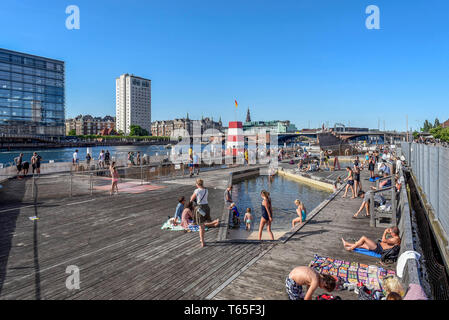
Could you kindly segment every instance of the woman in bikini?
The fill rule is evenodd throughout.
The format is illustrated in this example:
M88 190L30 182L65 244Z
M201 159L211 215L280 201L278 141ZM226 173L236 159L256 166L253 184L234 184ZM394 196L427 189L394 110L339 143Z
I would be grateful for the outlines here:
M271 230L271 224L273 219L272 215L272 211L271 200L269 194L266 190L262 190L261 192L262 202L261 207L262 215L259 228L259 240L261 240L262 236L262 232L265 225L267 225L267 230L270 236L271 240L274 240L274 236Z
M112 162L110 168L111 178L112 182L110 194L112 196L114 192L114 188L115 189L117 194L118 194L118 183L119 175L117 169L115 165L115 162Z
M348 176L343 180L348 182L346 186L344 196L343 194L342 198L345 198L347 194L348 189L351 188L352 194L353 196L350 198L353 199L355 198L354 181L354 177L352 169L349 167L346 168L346 169L348 173Z

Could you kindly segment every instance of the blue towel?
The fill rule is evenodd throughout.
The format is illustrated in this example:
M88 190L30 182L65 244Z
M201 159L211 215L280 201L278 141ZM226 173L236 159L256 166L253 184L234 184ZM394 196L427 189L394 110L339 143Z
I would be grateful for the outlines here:
M356 248L352 251L362 254L363 254L377 258L381 258L381 255L372 251L362 248Z

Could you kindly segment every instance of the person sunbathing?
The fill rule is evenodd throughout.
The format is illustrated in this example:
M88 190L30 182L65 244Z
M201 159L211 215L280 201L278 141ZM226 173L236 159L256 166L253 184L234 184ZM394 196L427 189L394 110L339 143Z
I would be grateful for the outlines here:
M309 267L304 266L300 266L293 269L290 273L286 279L286 289L288 296L290 300L312 300L312 296L315 291L318 287L326 290L330 292L334 290L336 286L336 279L329 275L322 275L313 269ZM308 287L306 294L304 295L302 286L305 285Z
M351 243L347 242L342 238L343 245L346 250L351 251L357 248L363 248L382 255L386 250L390 249L395 246L401 244L401 240L399 235L399 231L398 227L389 228L385 229L384 234L383 232L382 240L377 243L363 235L356 243Z
M368 192L361 191L360 193L360 197L364 198L363 199L362 203L359 209L353 216L353 218L357 218L361 211L365 208L366 212L366 216L369 217L370 215L370 208L369 203L370 205L370 199L372 191L366 191ZM375 206L379 206L385 204L386 202L385 198L381 195L377 193L374 196L374 204Z
M379 188L372 186L371 187L372 190L380 190L386 188L391 187L392 183L391 184L391 179L385 179L379 183ZM383 175L384 179L385 178L389 176L388 173L384 172Z

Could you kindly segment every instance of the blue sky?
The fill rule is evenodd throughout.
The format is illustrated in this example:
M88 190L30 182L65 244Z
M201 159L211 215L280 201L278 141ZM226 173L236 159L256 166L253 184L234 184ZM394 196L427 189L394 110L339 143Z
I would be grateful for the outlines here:
M225 122L234 120L234 98L239 102L237 117L243 120L249 105L253 120L289 119L299 127L318 127L324 122L341 122L355 126L383 127L405 131L407 113L410 127L417 128L425 119L445 121L449 116L449 0L408 1L396 0L294 0L290 1L276 0L202 0L176 1L172 0L82 1L9 0L2 3L0 14L0 47L58 59L66 61L66 116L70 117L80 114L115 115L115 78L123 73L131 73L152 79L152 120L172 119L189 113L190 117L212 116ZM368 30L365 26L365 8L372 3L380 8L380 30ZM80 30L67 30L65 7L74 4L80 8Z

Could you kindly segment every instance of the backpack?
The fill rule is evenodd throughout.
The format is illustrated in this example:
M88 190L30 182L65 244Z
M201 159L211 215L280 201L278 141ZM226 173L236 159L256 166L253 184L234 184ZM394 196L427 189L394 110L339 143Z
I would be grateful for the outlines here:
M392 263L397 261L399 254L400 250L400 246L398 245L396 245L391 248L383 251L382 255L381 256L381 261L385 263Z

